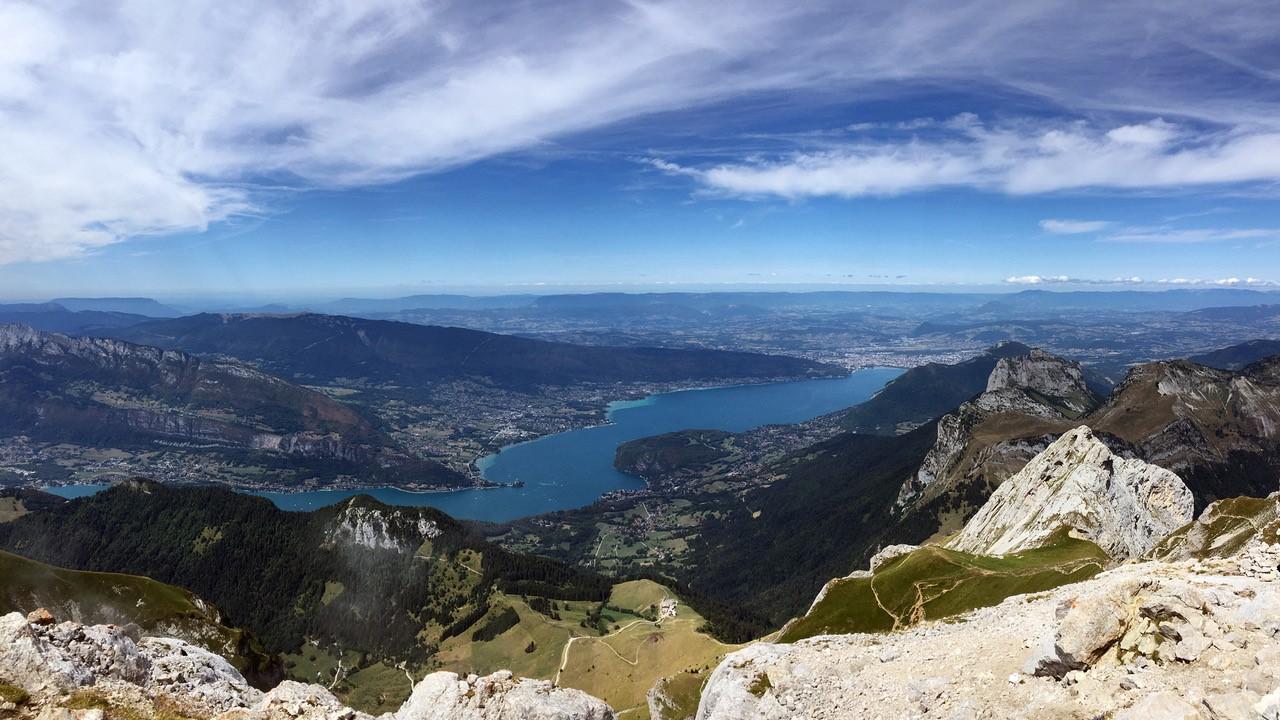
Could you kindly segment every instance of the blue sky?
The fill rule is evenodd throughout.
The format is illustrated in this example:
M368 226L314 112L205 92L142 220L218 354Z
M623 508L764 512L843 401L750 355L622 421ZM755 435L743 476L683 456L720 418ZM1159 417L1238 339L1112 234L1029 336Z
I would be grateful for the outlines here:
M0 12L0 47L0 253L0 297L32 299L68 294L239 295L268 299L441 291L502 292L755 286L1104 287L1269 286L1280 280L1280 46L1280 22L1265 3L993 3L812 4L802 11L765 3L621 3L423 4L389 0L356 3L6 4Z

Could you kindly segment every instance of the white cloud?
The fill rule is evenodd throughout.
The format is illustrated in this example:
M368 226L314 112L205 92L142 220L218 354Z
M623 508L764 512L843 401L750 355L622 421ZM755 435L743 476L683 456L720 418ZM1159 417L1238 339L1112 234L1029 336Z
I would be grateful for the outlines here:
M1013 276L1006 278L1005 282L1009 284L1028 285L1051 284L1058 284L1072 282L1071 278L1067 276L1051 276L1026 275L1022 276Z
M1084 234L1097 232L1112 225L1111 221L1091 220L1045 219L1039 222L1039 226L1045 231L1054 234Z
M1211 286L1230 287L1239 286L1262 287L1278 287L1280 284L1275 281L1250 277L1242 279L1237 277L1210 279L1185 278L1181 277L1150 280L1137 276L1106 278L1082 278L1063 275L1046 276L1034 275L1009 276L1003 282L1014 285L1094 285L1115 286L1122 285L1137 286L1148 285L1171 286Z
M1122 110L1150 120L1092 127L1022 123L987 128L969 123L899 123L895 132L927 135L884 143L851 144L774 160L730 162L711 168L670 166L724 192L788 196L890 194L961 185L1020 194L1084 187L1152 188L1276 178L1280 160L1280 103L1258 86L1275 79L1246 59L1266 56L1280 30L1280 16L1263 0L1234 0L1228 13L1220 4L1174 0L1155 8L1141 4L919 0L892 4L806 3L802 9L761 1L563 0L531 4L431 3L410 1L86 0L8 1L0 7L0 263L71 256L130 236L200 228L256 206L259 182L344 187L392 181L546 143L612 123L763 91L817 88L855 102L882 94L886 84L938 83L960 91L994 88L1039 96L1076 114ZM1229 129L1206 137L1198 120Z
M1104 237L1104 241L1135 243L1162 243L1183 244L1246 240L1280 237L1280 229L1254 228L1210 228L1182 229L1160 228L1127 228Z
M693 175L712 190L748 196L771 195L789 198L813 196L888 196L953 187L965 187L1014 195L1026 195L1085 189L1150 190L1280 180L1280 132L1223 132L1198 136L1193 140L1175 142L1169 123L1157 119L1148 124L1101 129L1076 122L1049 121L1002 126L967 125L958 133L926 138L914 137L879 143L853 141L841 147L769 160L725 164L701 169L672 164L671 170Z

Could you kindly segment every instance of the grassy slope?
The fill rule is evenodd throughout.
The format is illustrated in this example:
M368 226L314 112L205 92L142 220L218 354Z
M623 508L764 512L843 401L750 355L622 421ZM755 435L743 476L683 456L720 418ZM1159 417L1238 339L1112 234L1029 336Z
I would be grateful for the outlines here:
M146 632L181 638L205 647L226 657L242 671L252 671L268 661L259 648L252 647L256 642L242 631L223 625L218 611L189 591L144 577L124 574L78 571L61 568L0 551L0 613L28 612L43 606L60 620L73 620L89 624L136 624Z
M1171 534L1148 553L1152 559L1173 560L1188 558L1203 559L1214 557L1228 557L1241 549L1260 532L1264 541L1268 543L1280 542L1280 513L1275 500L1268 498L1238 497L1219 501L1210 506L1200 517Z
M1093 543L1067 537L1064 532L1043 548L1001 557L976 556L929 545L885 564L872 576L840 579L811 611L785 629L779 640L787 643L821 634L890 631L927 619L935 619L997 604L1009 596L1049 589L1088 578L1100 571L1108 561L1106 555Z
M581 689L605 700L618 711L632 709L627 718L647 718L646 692L663 677L696 669L698 678L737 646L725 645L698 631L705 620L682 602L675 616L656 625L637 615L673 593L655 582L643 580L616 584L607 605L621 610L604 610L611 631L605 637L578 624L595 604L584 602L560 602L559 621L532 610L519 596L505 596L494 604L494 614L509 605L521 616L519 624L488 642L470 642L470 631L445 642L436 658L444 669L482 674L506 668L518 675L554 680L560 667L559 683L563 686ZM537 646L533 652L524 652L531 641ZM483 619L473 627L483 626Z

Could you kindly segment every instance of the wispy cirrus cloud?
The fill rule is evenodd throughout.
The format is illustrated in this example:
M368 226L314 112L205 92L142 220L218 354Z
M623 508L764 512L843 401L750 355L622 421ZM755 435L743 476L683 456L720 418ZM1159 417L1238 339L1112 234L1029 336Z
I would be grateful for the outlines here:
M1081 190L1142 191L1280 181L1280 132L1229 130L1197 133L1157 118L1147 123L1100 127L1080 121L1026 121L1010 125L984 124L973 118L952 124L946 134L870 142L852 139L840 147L782 157L698 168L668 162L667 171L695 177L707 189L734 195L794 198L830 196L841 197L890 196L950 188L969 188L1012 195L1028 195Z
M1065 234L1070 235L1095 233L1109 227L1114 224L1110 221L1098 220L1043 219L1039 223L1040 229L1052 234Z
M1272 239L1280 237L1280 229L1258 228L1205 228L1183 229L1161 228L1128 228L1101 238L1109 242L1138 243L1161 243L1184 244L1220 242L1238 240L1249 240Z
M1188 278L1179 277L1148 280L1137 276L1106 278L1084 278L1065 275L1022 275L1006 277L1003 283L1013 285L1037 286L1044 285L1072 285L1089 286L1093 285L1114 286L1139 286L1144 285L1180 287L1280 287L1280 282L1252 277L1231 277L1212 279Z
M0 263L74 256L132 236L200 229L236 214L262 210L261 183L340 188L384 183L571 138L575 133L769 91L818 91L858 100L885 96L887 86L940 85L975 94L992 90L1040 98L1076 118L1119 112L1139 120L1075 124L1061 120L1011 120L951 129L947 138L908 123L893 131L921 136L847 139L781 158L739 158L711 166L671 161L668 168L722 193L792 197L897 194L943 187L970 187L1019 195L1077 188L1156 188L1275 180L1280 172L1280 102L1272 71L1280 20L1269 2L1250 0L1208 4L1177 0L1153 6L1110 2L913 0L901 3L809 3L799 8L757 1L567 0L505 4L392 0L296 2L116 0L0 4Z

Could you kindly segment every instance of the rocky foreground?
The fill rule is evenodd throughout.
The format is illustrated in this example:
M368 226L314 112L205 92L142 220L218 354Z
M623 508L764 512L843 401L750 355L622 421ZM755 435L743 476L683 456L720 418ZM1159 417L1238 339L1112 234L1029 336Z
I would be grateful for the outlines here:
M1203 561L1147 562L1124 565L1085 582L1034 595L1014 596L995 607L978 610L955 622L939 621L896 633L822 636L787 645L761 643L732 654L716 669L704 690L697 720L766 720L774 718L945 718L951 720L994 718L1157 720L1277 720L1280 707L1280 545L1253 544L1232 558Z
M134 629L108 625L87 626L72 622L57 622L46 613L38 611L29 616L13 613L0 617L0 717L40 718L44 720L99 720L115 718L209 718L221 720L371 720L370 716L346 707L324 687L288 681L265 693L253 688L225 659L204 649L172 638L139 637ZM614 713L605 703L578 690L556 688L550 682L515 678L508 672L462 678L451 672L436 672L422 679L399 711L381 717L388 720L612 720Z

